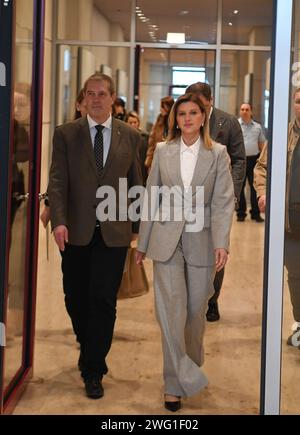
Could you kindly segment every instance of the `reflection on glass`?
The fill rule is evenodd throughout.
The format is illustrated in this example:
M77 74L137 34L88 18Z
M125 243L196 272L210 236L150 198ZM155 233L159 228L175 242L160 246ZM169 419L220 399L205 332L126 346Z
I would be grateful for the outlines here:
M126 42L130 41L131 9L131 0L114 1L90 0L66 0L64 1L58 1L58 11L57 15L58 21L58 39L76 40L85 41L105 41Z
M34 0L17 0L16 5L16 36L15 59L14 108L14 119L12 161L12 178L11 218L10 222L9 243L10 247L9 258L8 285L7 336L7 346L5 352L5 363L4 386L8 385L22 364L24 307L25 277L26 247L27 207L26 195L29 189L29 147L31 95L32 61L33 1Z
M238 116L240 104L245 101L251 103L255 114L255 119L267 129L269 96L270 70L270 61L271 53L267 52L253 51L240 51L222 50L221 67L220 107L220 108L225 111L234 115Z
M149 132L158 115L160 108L160 99L169 95L175 99L184 94L186 89L189 85L198 81L208 81L213 89L214 85L215 52L206 50L180 50L142 49L140 64L140 89L139 112L141 118L142 128Z
M285 280L283 314L282 357L282 379L281 414L300 414L300 391L299 387L300 383L300 73L300 0L294 1L294 35L292 39L292 64L291 87L292 98L291 99L291 121L289 126L288 139L287 187L286 200L286 222L285 245Z
M136 10L136 28L137 33L136 40L142 42L150 42L167 43L167 33L184 33L185 39L185 43L197 45L206 44L212 44L216 43L217 19L217 0L186 0L183 2L175 2L172 0L150 0L138 0Z
M271 45L272 29L273 0L253 0L249 1L241 0L223 0L222 23L222 43L225 44L252 45L259 45L266 46Z

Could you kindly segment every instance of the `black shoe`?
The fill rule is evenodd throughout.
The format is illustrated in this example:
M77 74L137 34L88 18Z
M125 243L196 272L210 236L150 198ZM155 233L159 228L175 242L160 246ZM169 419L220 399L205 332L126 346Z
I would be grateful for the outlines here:
M87 397L88 397L92 399L98 399L104 396L104 390L101 382L102 381L97 378L90 378L92 379L87 379L83 382L85 382L85 388Z
M245 221L245 217L239 216L237 216L237 221L240 222L244 222Z
M208 306L208 310L206 314L207 321L212 322L218 321L220 318L220 316L218 308L218 303L216 302L210 302Z
M166 401L164 403L165 408L169 411L174 412L179 411L177 410L181 409L181 402L180 400L172 402Z
M251 219L256 221L256 222L260 223L264 222L264 219L259 215L260 216L252 217L251 218Z

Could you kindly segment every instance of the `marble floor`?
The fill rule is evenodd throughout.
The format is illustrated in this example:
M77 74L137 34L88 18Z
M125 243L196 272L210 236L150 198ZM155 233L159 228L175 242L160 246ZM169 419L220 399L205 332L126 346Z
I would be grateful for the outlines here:
M91 401L85 397L83 385L77 368L78 350L65 309L61 281L60 258L52 240L49 245L49 261L47 261L45 229L41 228L40 237L37 314L34 375L14 412L15 415L34 414L45 414L49 415L66 414L123 415L130 414L139 415L169 414L162 406L163 395L162 384L162 360L159 330L153 309L152 266L150 261L146 262L147 273L151 284L151 293L135 299L119 301L114 340L108 359L109 373L104 379L105 396L101 400ZM184 400L180 415L227 414L259 414L261 325L262 321L262 276L264 225L246 219L246 222L234 222L231 240L231 253L220 300L221 321L214 323L207 323L205 339L205 358L204 370L210 381L209 386L196 396ZM300 412L299 392L294 381L300 362L300 350L287 347L283 339L283 383L284 400L283 413ZM289 335L289 328L292 322L289 299L286 295L284 324L286 328L285 335ZM299 408L289 406L294 393Z

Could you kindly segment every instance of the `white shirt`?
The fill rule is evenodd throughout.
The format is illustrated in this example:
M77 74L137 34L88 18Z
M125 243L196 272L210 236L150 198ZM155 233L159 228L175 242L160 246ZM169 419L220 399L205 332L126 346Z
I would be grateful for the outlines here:
M112 116L111 113L109 117L104 123L100 124L105 128L102 130L103 138L103 166L105 165L107 158L111 142L112 126ZM87 118L89 126L91 139L93 147L94 147L95 135L96 137L97 130L95 126L100 125L92 119L88 114Z
M200 148L201 141L200 136L195 143L190 146L188 146L184 143L183 138L181 138L180 155L181 171L181 175L184 187L187 191L191 184L193 177L198 156Z

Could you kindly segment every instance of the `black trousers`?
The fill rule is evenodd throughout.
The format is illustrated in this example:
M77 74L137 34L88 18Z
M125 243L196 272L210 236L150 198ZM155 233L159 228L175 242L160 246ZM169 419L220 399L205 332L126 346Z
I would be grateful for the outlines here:
M224 277L225 269L224 267L221 271L217 272L216 273L213 284L214 288L214 293L212 297L210 298L208 303L216 303L219 297L223 281Z
M289 217L291 232L285 232L285 265L287 269L288 273L288 283L293 310L293 314L295 321L300 322L300 266L299 268L300 260L300 203L297 210L289 209Z
M260 216L258 205L257 195L253 185L254 175L254 168L256 164L259 154L258 155L252 156L247 157L247 163L246 174L241 192L240 197L239 204L239 208L237 211L237 217L246 217L247 213L247 206L245 194L245 189L247 178L249 183L250 189L251 212L251 217L254 219Z
M116 297L121 281L127 251L127 247L107 247L103 240L100 228L96 228L91 242L86 246L67 245L65 250L62 254L63 285L64 289L66 309L71 319L74 331L81 348L82 377L86 379L90 377L100 376L108 372L105 360L111 346L116 315Z

